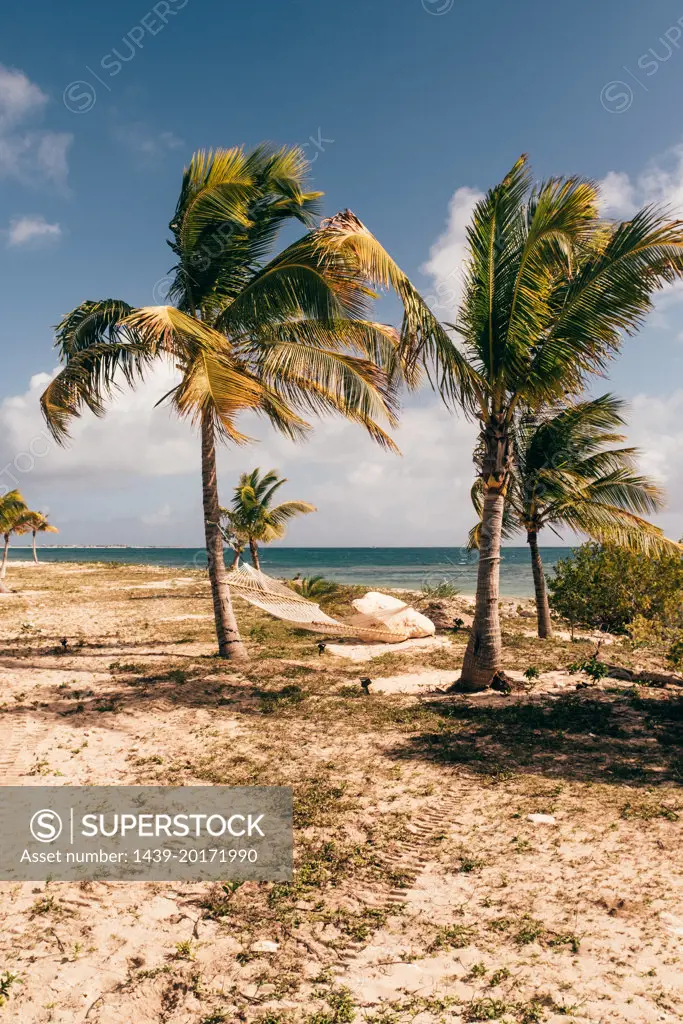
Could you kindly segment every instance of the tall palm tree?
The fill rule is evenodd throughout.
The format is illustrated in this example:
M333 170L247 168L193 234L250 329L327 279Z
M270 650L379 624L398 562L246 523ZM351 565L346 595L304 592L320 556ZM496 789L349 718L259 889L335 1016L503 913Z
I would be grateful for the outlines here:
M463 690L486 689L501 666L502 652L498 604L500 552L504 505L511 478L513 421L519 409L536 409L581 391L586 375L602 369L620 346L623 335L635 333L652 306L652 293L683 273L683 228L663 211L648 206L626 223L606 223L598 218L599 193L596 184L577 178L554 178L534 187L526 159L521 157L504 179L477 204L469 227L465 291L456 324L426 326L409 347L412 358L438 359L440 390L447 402L459 405L480 424L480 476L482 483L482 526L474 620L459 683Z
M642 514L656 512L664 506L664 494L653 481L636 471L637 449L609 447L626 439L617 429L624 426L623 402L609 393L596 399L547 408L518 418L513 431L514 464L504 513L502 535L508 538L521 529L525 530L530 550L535 590L539 638L552 636L552 624L538 537L543 528L567 527L601 542L615 544L646 553L681 550L680 546L668 540L660 529L642 518ZM478 480L473 493L475 506L481 515L482 480ZM470 534L471 547L479 546L479 524Z
M236 526L237 532L246 537L250 550L253 566L260 570L258 543L266 544L284 538L288 523L298 515L307 514L316 511L316 507L307 502L294 500L285 502L276 506L272 505L275 494L287 482L286 478L279 478L276 470L270 470L262 474L259 467L248 473L242 474L235 489L232 505L232 523Z
M280 228L292 217L310 227L321 192L306 191L307 162L300 149L260 147L247 154L240 149L196 153L185 171L168 243L176 258L168 296L176 305L136 308L117 298L85 302L64 317L57 330L57 345L65 366L42 395L43 412L57 440L65 441L70 420L86 407L99 416L120 379L133 386L161 356L174 362L181 380L168 396L176 412L200 427L205 536L220 656L241 659L247 656L240 638L226 581L216 470L216 441L248 442L235 423L238 413L250 409L267 417L276 428L298 440L310 427L300 414L333 411L363 425L381 446L394 447L380 421L396 423L396 392L403 373L398 351L399 332L367 319L375 287L389 285L398 291L405 308L403 338L417 334L426 309L407 279L369 231L348 211L312 230L278 254L272 252ZM406 369L405 376L414 384L417 374Z
M28 508L19 490L12 490L0 498L0 531L4 539L4 547L2 561L0 568L0 593L7 593L8 589L3 582L6 575L8 552L11 535L23 517L27 513Z
M21 516L15 527L13 532L19 534L32 533L32 551L34 564L38 564L38 559L36 545L37 532L42 532L59 533L58 528L49 522L47 517L43 512L29 510Z

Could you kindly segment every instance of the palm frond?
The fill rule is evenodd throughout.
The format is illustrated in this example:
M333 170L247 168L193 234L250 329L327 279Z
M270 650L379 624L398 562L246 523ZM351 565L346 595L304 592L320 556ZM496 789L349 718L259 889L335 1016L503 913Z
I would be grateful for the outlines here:
M435 385L448 400L457 402L472 411L482 408L478 376L462 355L447 332L429 308L409 279L376 238L355 214L347 209L322 222L317 237L319 247L328 255L340 255L354 267L356 275L366 280L370 289L393 289L403 304L400 355L408 383L417 382L419 376L416 369L419 361L432 371Z
M375 364L368 360L322 349L300 346L295 343L280 343L272 346L262 357L259 366L259 377L282 397L288 407L321 415L332 411L360 424L384 447L396 450L394 444L380 424L383 419L392 427L397 421L397 396L395 386Z
M84 406L97 416L103 415L106 402L120 386L117 380L119 376L129 385L133 385L139 381L153 361L154 355L145 342L141 340L134 343L109 341L93 344L77 352L44 390L40 400L41 408L50 431L59 443L64 443L69 435L69 425L72 419L79 417Z
M0 534L4 534L12 532L17 524L28 513L28 508L21 493L18 489L14 489L0 497Z

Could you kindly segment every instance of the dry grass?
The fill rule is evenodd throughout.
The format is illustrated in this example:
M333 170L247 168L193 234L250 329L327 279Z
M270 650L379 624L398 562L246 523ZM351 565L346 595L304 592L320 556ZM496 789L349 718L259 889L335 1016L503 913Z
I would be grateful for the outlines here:
M238 615L253 658L239 674L215 658L207 583L202 572L121 566L10 568L16 595L1 601L0 720L6 735L24 737L13 770L22 784L288 784L295 789L296 871L293 884L71 884L1 885L0 1017L23 1024L130 1024L217 1024L221 1021L302 1024L435 1024L440 1021L674 1022L680 1019L681 863L683 708L680 689L634 687L607 679L596 689L548 691L543 673L560 670L594 650L590 642L535 641L528 618L505 618L507 668L518 673L533 665L543 674L530 693L469 697L363 694L359 666L318 653L316 636L292 629L239 602ZM385 655L362 669L375 678L439 667L457 674L466 637L459 633L448 650ZM609 662L643 669L628 647L618 642L609 647ZM326 607L343 616L353 592L344 590ZM278 941L277 954L250 949L259 938ZM556 825L534 825L530 813L553 814Z

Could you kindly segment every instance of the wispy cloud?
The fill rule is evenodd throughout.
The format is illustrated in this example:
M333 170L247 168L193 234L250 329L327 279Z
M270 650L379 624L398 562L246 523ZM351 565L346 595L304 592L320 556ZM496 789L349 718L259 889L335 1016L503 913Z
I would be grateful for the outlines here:
M48 101L47 95L36 85L29 80L25 73L17 69L11 69L0 64L0 131L5 131L22 121L28 116L43 109Z
M48 102L48 96L20 70L0 65L0 177L17 179L30 185L46 180L61 187L65 187L68 171L67 153L73 140L72 134L45 130L27 129L26 124L30 119L43 114Z
M420 269L433 279L434 287L434 294L425 297L432 309L442 318L453 319L457 312L464 288L464 270L466 254L466 231L475 205L484 195L470 187L461 187L455 191L449 203L447 223L445 229L430 249L429 258Z
M633 176L621 171L610 171L600 182L602 197L602 209L606 215L616 218L627 218L643 205L654 203L669 207L672 216L683 217L683 143L671 148L651 162L641 174Z
M113 133L115 141L136 156L145 159L154 159L163 157L166 153L181 149L185 142L171 131L154 131L142 122L136 122L125 126L118 126Z
M50 223L41 215L35 215L12 218L7 233L7 247L18 247L57 241L61 236L62 232L59 223Z

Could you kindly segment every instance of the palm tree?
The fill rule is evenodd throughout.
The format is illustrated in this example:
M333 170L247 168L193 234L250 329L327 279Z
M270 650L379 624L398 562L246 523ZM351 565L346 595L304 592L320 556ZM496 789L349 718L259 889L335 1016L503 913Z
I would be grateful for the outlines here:
M624 546L632 550L645 552L680 551L680 546L667 539L661 530L642 518L641 514L660 510L664 503L663 493L652 480L637 473L635 463L639 452L633 448L611 448L626 439L616 431L626 423L623 416L624 402L607 393L599 398L546 409L519 417L513 432L514 467L508 491L502 530L503 537L510 537L520 529L525 530L530 550L535 590L539 637L546 638L553 634L544 573L537 535L546 526L553 530L563 526L602 542ZM482 481L478 480L473 493L476 508L481 513ZM470 534L471 547L478 546L479 525Z
M11 534L28 510L27 506L19 490L12 490L0 498L0 532L4 538L4 546L2 562L0 568L0 593L8 593L8 589L3 582L6 575L8 552Z
M288 501L273 507L272 502L277 491L287 482L286 478L279 478L276 470L270 470L262 474L259 467L248 473L242 474L236 487L232 504L232 521L238 533L245 537L249 545L253 565L258 570L260 566L258 551L258 543L266 544L284 538L288 522L298 515L307 514L316 511L315 506L303 501Z
M34 563L38 565L38 559L36 547L36 537L38 532L42 532L59 533L58 528L49 523L46 515L41 512L29 510L18 520L13 532L19 534L32 533L32 550Z
M240 148L196 153L186 170L171 227L170 247L176 258L169 295L175 306L134 308L118 298L84 302L65 317L57 328L57 345L65 366L42 395L42 410L57 440L65 442L70 420L86 408L99 416L120 379L133 386L160 357L173 361L181 380L168 396L176 412L200 427L205 536L220 657L246 658L233 611L224 562L216 468L216 441L248 442L235 423L238 413L250 409L267 417L276 428L298 440L310 426L299 413L334 411L364 426L379 445L395 448L381 422L396 423L396 394L402 375L415 384L414 367L403 369L398 353L399 332L366 318L377 286L391 286L400 294L405 310L402 337L416 336L426 315L424 305L406 278L368 230L348 211L324 223L273 257L272 251L280 228L290 218L310 226L321 193L304 190L308 164L300 149L259 147L246 155Z
M580 178L551 179L535 188L524 156L477 205L469 228L465 291L456 324L425 326L409 347L412 359L437 360L440 390L447 403L458 405L480 423L479 472L482 484L482 526L474 621L463 664L460 686L463 690L485 689L501 667L502 652L499 612L499 564L504 505L512 477L512 423L519 410L535 409L581 391L587 374L601 370L620 346L623 334L634 334L652 307L652 293L683 274L683 231L680 223L670 221L665 211L650 207L637 212L629 222L611 224L598 219L598 187Z

